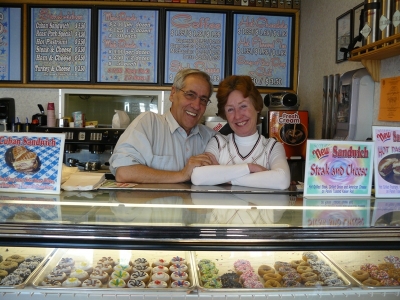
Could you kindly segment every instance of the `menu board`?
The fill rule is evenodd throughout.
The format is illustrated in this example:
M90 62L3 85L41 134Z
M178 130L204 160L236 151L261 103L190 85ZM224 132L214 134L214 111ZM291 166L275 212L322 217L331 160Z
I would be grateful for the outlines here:
M21 80L21 7L0 7L0 81L14 81Z
M324 196L337 197L370 196L373 172L374 142L368 142L344 141L328 140L308 140L307 144L305 174L304 191L304 196Z
M199 69L209 74L214 85L218 85L224 77L225 42L226 14L224 13L167 11L166 16L166 37L165 60L165 74L164 83L172 83L177 72L182 69L193 68Z
M60 194L63 152L64 153L65 134L33 133L19 133L3 132L0 138L0 191L11 192L39 193Z
M247 75L251 77L255 85L259 86L275 88L291 88L292 84L291 75L293 66L292 57L292 39L293 17L289 16L269 15L254 15L238 13L234 15L232 61L232 74L239 75Z
M91 17L91 9L87 8L41 8L31 8L31 62L30 77L31 81L90 81L90 39Z
M118 10L100 9L98 12L98 57L97 68L98 72L97 77L97 82L119 82L124 83L128 82L139 83L157 83L158 43L158 26L159 12L155 10Z
M400 127L373 126L373 139L375 143L375 197L383 197L390 198L394 197L398 198L400 195Z

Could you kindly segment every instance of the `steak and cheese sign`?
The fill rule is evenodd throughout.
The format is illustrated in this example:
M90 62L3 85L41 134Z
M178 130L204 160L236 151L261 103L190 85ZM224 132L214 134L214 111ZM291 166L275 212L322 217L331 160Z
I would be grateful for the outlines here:
M65 138L64 134L26 133L16 133L2 132L0 139L0 190L12 192L47 193L56 194L60 193L62 165L63 154Z
M323 196L334 197L371 196L371 189L373 172L374 142L368 142L344 141L326 140L307 140L306 164L304 190L304 196Z

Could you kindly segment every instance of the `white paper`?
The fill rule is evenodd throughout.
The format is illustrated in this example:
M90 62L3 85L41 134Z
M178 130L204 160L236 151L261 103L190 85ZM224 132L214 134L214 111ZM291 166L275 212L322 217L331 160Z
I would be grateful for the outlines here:
M67 191L81 190L85 190L85 191L98 189L100 186L105 180L105 175L106 174L102 173L77 172L77 173L72 174L69 178L65 183L61 185L61 188Z

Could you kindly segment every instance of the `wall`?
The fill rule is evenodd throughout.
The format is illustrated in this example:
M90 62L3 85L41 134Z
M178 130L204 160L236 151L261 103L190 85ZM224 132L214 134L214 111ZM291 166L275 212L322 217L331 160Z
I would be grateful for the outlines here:
M299 64L299 84L298 93L300 101L300 109L309 111L310 119L310 125L309 134L310 138L320 139L322 136L322 90L323 76L333 74L342 74L347 71L364 67L361 63L347 61L336 64L335 55L336 44L335 40L336 32L336 18L364 1L360 0L302 0L301 5ZM395 77L400 75L400 55L396 57L382 60L381 65L381 78ZM384 125L399 126L398 123L386 123L377 121L377 114L379 106L380 84L375 82L374 113L373 125Z
M322 116L322 80L324 75L343 73L347 71L363 67L360 62L343 62L336 65L335 58L335 50L336 18L348 10L363 2L359 0L302 0L300 28L299 75L298 93L301 105L299 109L308 110L310 114L310 138L321 138ZM22 120L29 118L35 113L40 112L37 106L38 102L45 106L46 102L56 102L56 112L59 112L58 101L58 89L24 89L0 88L0 97L12 97L16 99L16 115ZM381 61L381 78L400 76L400 56ZM400 125L391 123L384 123L377 121L377 114L379 103L380 83L375 83L374 120L374 125ZM217 112L215 94L212 98L213 103L207 108L205 116L215 116L216 110ZM166 93L165 104L165 110L170 106L168 99L169 93Z

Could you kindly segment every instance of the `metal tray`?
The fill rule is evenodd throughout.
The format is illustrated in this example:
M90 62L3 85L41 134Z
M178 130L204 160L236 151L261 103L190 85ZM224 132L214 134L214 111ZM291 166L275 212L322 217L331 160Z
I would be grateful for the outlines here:
M348 276L349 280L355 285L360 287L364 289L372 290L377 289L391 289L396 288L400 289L400 286L367 286L363 284L353 276L351 275L354 271L359 270L361 265L368 263L377 264L384 263L384 257L391 255L391 256L395 256L400 257L400 251L334 251L325 251L321 253L328 259L342 272Z
M58 249L51 259L36 277L33 282L33 287L37 289L57 291L70 291L75 289L81 291L94 291L98 290L117 291L129 291L131 294L147 292L145 293L158 292L175 292L190 293L196 288L195 279L195 271L191 253L188 251L151 251L129 250L108 250L86 249ZM72 287L52 287L42 286L41 283L47 275L52 271L62 258L74 258L75 264L79 262L87 262L95 267L97 261L103 257L110 257L114 259L114 261L121 261L124 265L138 258L144 257L151 263L161 258L163 258L167 260L177 256L184 257L187 261L189 280L191 284L188 288L133 288L110 288L106 285L104 285L100 288Z
M43 256L44 259L37 266L31 273L21 284L15 285L0 285L0 289L4 288L11 289L9 288L21 289L25 288L28 282L32 280L49 260L51 256L55 250L54 248L43 248L13 247L0 247L0 254L3 258L3 262L8 257L14 255L19 255L25 258L35 255L38 256Z
M341 286L323 286L309 287L305 286L293 287L265 288L258 289L242 288L214 288L212 289L203 287L200 277L200 272L197 264L202 259L209 259L215 262L218 269L219 270L218 275L234 271L233 263L240 259L247 259L250 263L257 274L257 270L260 265L268 265L273 267L275 262L278 261L289 262L293 260L298 260L302 259L302 252L205 252L193 252L193 260L196 264L196 280L199 292L210 293L219 293L236 292L241 293L245 292L258 293L266 293L266 291L280 292L287 291L312 291L313 289L322 290L330 290L347 289L351 287L351 283L345 274L333 264L320 252L314 252L320 260L323 260L326 264L330 266L332 270L336 272L338 276L345 284ZM260 282L264 284L264 280L260 276Z

